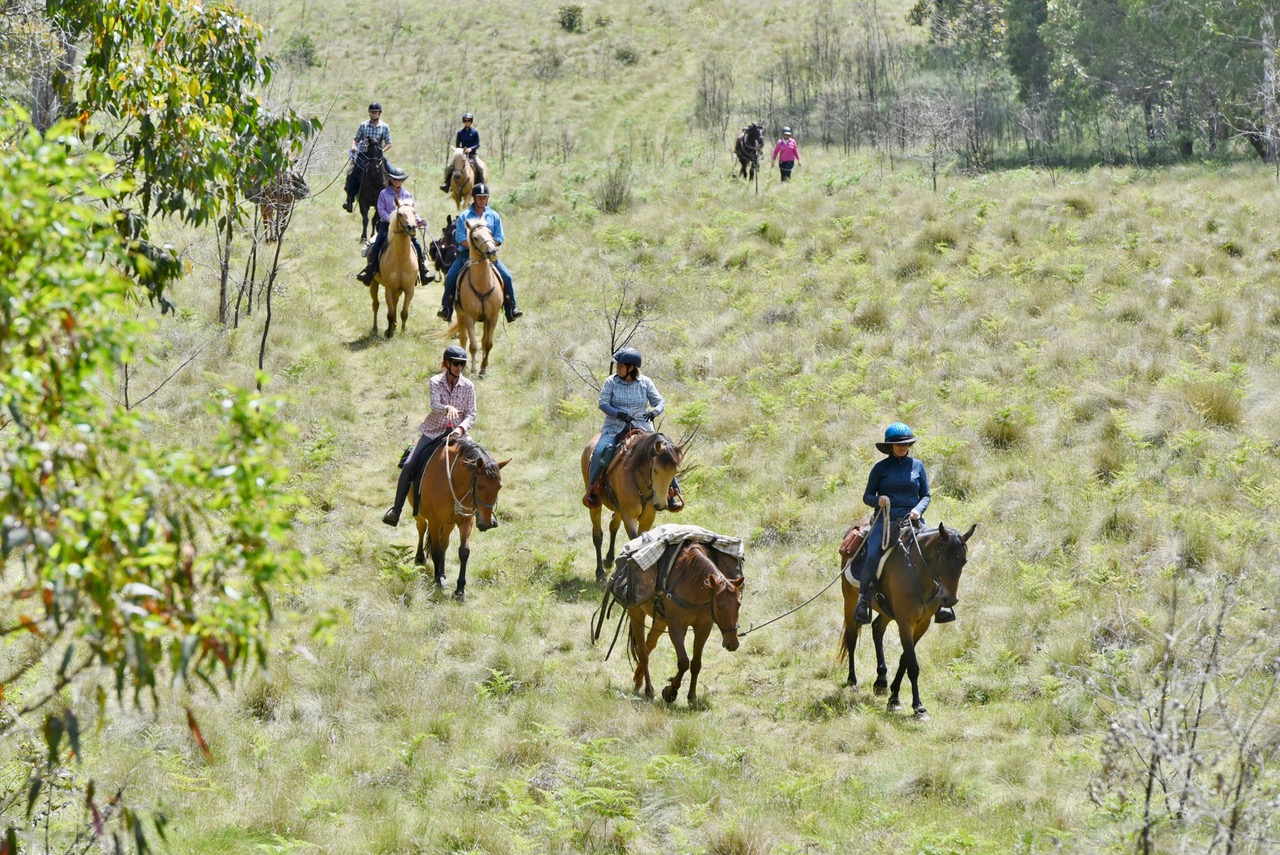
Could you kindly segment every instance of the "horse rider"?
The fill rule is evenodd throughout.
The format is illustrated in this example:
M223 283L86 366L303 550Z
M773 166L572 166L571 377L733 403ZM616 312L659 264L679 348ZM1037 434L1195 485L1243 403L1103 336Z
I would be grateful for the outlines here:
M388 163L387 168L389 184L379 195L377 202L378 219L375 239L367 254L366 268L355 276L360 282L367 285L371 283L379 268L381 254L386 247L390 222L401 203L413 204L414 200L411 193L402 186L408 176L407 172ZM415 233L410 236L417 258L420 281L425 284L434 280L435 274L426 268L426 257ZM426 223L420 216L416 222L419 228L425 227Z
M910 448L918 439L904 422L895 422L886 428L883 442L876 442L877 449L888 456L872 466L863 500L865 504L877 510L875 522L865 542L865 557L860 580L860 592L853 619L860 624L872 621L871 607L878 568L883 552L882 546L884 527L888 523L891 546L904 523L914 525L921 522L931 499L930 487L924 465L921 461L910 456ZM955 613L949 608L941 607L935 615L934 622L943 623L955 620ZM888 521L884 516L888 507Z
M455 240L460 250L446 275L441 309L437 316L447 322L452 320L458 278L464 266L469 261L467 224L471 220L480 219L488 226L496 243L500 246L504 241L501 216L487 205L490 193L487 185L477 183L472 190L473 204L455 220ZM504 299L503 308L507 322L514 322L524 313L517 308L512 276L500 259L495 259L493 264L503 283Z
M485 182L484 168L477 155L480 144L480 134L473 128L474 115L468 112L462 116L463 127L458 130L455 139L455 147L462 149L475 171L475 178L474 183L479 184ZM447 164L444 176L444 182L440 187L441 191L447 193L450 187L452 168L451 164Z
M771 166L776 161L780 168L781 181L790 181L792 169L799 164L798 146L794 138L790 127L783 127L782 132L783 136L777 142L771 156Z
M379 142L384 153L392 147L390 127L380 119L382 109L379 102L372 102L368 108L368 120L361 123L357 128L349 154L349 170L345 181L346 199L342 206L345 211L352 212L355 198L358 191L369 141Z
M449 438L467 434L475 424L477 415L475 387L462 373L467 363L467 351L456 345L451 345L444 350L441 364L442 372L430 379L429 400L430 411L418 428L419 437L416 444L403 460L393 506L384 514L382 521L393 528L397 525L406 499L412 486L420 480L432 456Z
M581 502L590 509L600 506L605 473L617 449L617 436L627 428L651 432L655 430L653 421L665 411L665 401L650 378L640 373L642 354L634 348L622 348L613 357L614 372L604 383L598 401L598 407L606 416L589 465L588 478L589 486ZM677 481L673 479L668 496L667 510L677 512L684 507Z

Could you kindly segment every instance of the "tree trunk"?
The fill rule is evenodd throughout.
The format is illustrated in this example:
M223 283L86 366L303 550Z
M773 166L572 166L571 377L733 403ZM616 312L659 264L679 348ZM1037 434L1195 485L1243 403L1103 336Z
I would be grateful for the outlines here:
M1276 88L1276 73L1274 49L1274 13L1269 8L1261 14L1260 20L1262 35L1261 41L1263 58L1263 125L1264 145L1263 158L1266 163L1276 163L1280 138L1278 138L1280 118L1277 111Z

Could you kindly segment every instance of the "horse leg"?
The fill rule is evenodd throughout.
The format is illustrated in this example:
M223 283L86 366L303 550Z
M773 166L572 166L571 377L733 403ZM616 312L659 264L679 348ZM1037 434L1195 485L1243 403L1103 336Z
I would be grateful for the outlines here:
M475 365L479 346L475 329L475 319L467 316L464 326L468 341L464 346L468 348L470 355L470 364ZM477 373L483 375L483 368Z
M652 621L644 647L645 659L645 664L643 672L638 664L635 675L636 691L638 692L642 677L648 677L647 665L659 640L666 630L666 622L652 615ZM648 696L653 698L652 686L650 682Z
M642 681L646 698L653 699L654 693L649 671L649 650L645 637L645 614L642 608L634 607L629 610L631 621L630 625L633 645L637 658L637 667L634 679L634 691L640 693Z
M405 332L407 325L407 319L409 312L409 307L414 295L414 285L403 290L403 302L400 314L400 325L402 333Z
M596 579L597 583L605 582L604 564L602 556L603 530L601 522L601 509L599 505L590 509L590 513L592 524L592 537L595 550L597 563L596 568Z
M396 324L395 318L397 305L399 298L399 291L388 286L386 290L387 324L387 330L384 336L389 339L393 337Z
M843 610L844 614L843 640L848 659L848 670L847 685L856 689L857 683L855 668L855 654L857 643L860 633L860 625L852 618L856 605L857 594L847 580L842 579Z
M445 581L446 550L452 530L452 524L441 525L438 531L432 532L430 548L434 572L434 578L437 585L442 587Z
M482 342L482 350L483 354L480 375L482 376L486 373L489 357L493 342L494 336L494 330L497 325L497 319L496 317L491 321L486 319L484 325L484 330Z
M702 654L705 643L710 634L713 622L708 618L705 624L698 624L694 626L694 642L692 659L690 665L690 684L687 698L690 706L695 705L698 676L701 668Z
M677 672L668 685L662 691L663 700L669 704L676 700L683 677L690 667L690 659L685 646L685 638L688 626L678 621L670 621L668 628L668 633L677 654Z
M918 686L919 670L918 658L916 654L916 645L930 624L930 618L924 618L915 625L910 633L911 637L909 658L907 660L907 672L911 682L913 699L912 704L914 714L916 719L922 721L928 721L930 717L921 699ZM904 651L909 648L904 643Z
M458 551L460 567L453 599L461 602L465 600L466 568L470 552L469 547L469 538L472 526L472 518L465 518L459 526L460 544Z
M874 695L883 696L888 689L887 672L883 643L884 635L890 620L883 615L878 615L872 626L872 635L875 648L877 663L877 677L873 687Z
M378 333L378 312L379 308L378 287L378 279L375 277L369 286L372 305L373 320L372 335Z
M891 687L889 711L897 711L901 709L899 698L899 690L904 673L910 678L913 697L913 709L917 718L927 721L928 715L920 700L918 688L919 665L915 650L915 641L918 636L915 627L899 624L899 634L903 649L896 675Z
M415 557L415 564L418 566L425 566L425 560L424 543L426 540L427 524L425 520L421 518L416 519L418 534L418 542L417 551Z
M623 520L620 512L614 512L611 518L609 529L610 538L608 551L605 557L605 563L612 566L615 556L615 548L617 532Z

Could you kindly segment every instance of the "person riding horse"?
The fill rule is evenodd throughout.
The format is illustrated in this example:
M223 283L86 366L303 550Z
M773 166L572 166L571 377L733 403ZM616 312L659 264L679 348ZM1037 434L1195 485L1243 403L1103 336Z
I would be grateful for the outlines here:
M480 145L480 135L472 126L474 119L473 115L468 112L462 116L463 127L458 130L455 139L455 147L462 149L475 171L475 184L485 183L484 166L477 156ZM444 176L444 182L439 189L443 192L449 192L452 173L452 165L446 165Z
M500 246L504 241L501 217L497 212L487 207L490 191L486 184L476 184L472 190L473 204L455 220L455 240L460 248L467 246L469 238L466 226L468 221L479 219L488 227L496 243ZM442 304L438 317L448 322L452 320L458 278L469 259L468 253L460 251L446 274ZM495 258L493 264L503 283L504 298L503 309L508 322L513 322L524 314L517 308L512 277L502 261Z
M381 104L373 101L368 108L368 120L360 124L355 134L349 154L349 169L345 183L346 199L342 206L345 211L352 212L354 203L364 168L364 157L370 140L379 143L384 154L392 145L390 127L380 120Z
M884 552L882 548L885 526L889 525L890 543L904 525L914 525L920 522L931 500L931 491L923 462L910 456L910 448L918 439L904 422L895 422L885 430L884 441L876 443L877 449L889 456L872 466L863 499L864 503L877 511L874 523L865 542L865 556L860 579L860 589L854 619L858 623L869 623L872 619L871 607L879 564ZM954 612L948 608L938 608L934 623L944 623L955 620Z
M418 428L419 438L412 450L403 461L393 506L384 514L382 521L393 528L398 524L404 503L413 484L418 482L435 451L442 446L449 437L467 434L475 424L477 416L475 385L462 374L468 359L467 351L456 345L451 345L444 350L441 364L442 372L430 380L429 406L431 410Z
M378 220L376 237L368 252L365 269L356 275L357 280L366 285L370 284L379 268L380 257L387 244L390 222L400 204L405 203L413 204L412 194L403 188L403 183L408 176L408 172L388 164L387 171L390 185L382 190L377 202ZM435 280L435 274L426 268L426 256L415 234L410 236L416 254L420 280L424 284ZM417 226L421 228L425 226L425 221L419 218Z
M618 436L628 430L655 431L654 420L664 412L665 402L650 378L640 373L642 354L634 348L622 348L613 357L614 372L604 383L598 401L598 408L607 415L590 462L588 478L589 488L581 501L587 508L600 507L603 478L618 448ZM684 507L678 484L673 478L666 509L676 513Z

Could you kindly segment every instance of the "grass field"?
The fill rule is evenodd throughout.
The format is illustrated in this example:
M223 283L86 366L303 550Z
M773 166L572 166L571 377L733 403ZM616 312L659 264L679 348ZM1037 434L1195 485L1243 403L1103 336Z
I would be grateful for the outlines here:
M434 187L456 113L476 112L525 318L500 330L474 436L505 460L499 528L473 538L468 603L450 603L412 565L413 526L383 527L398 455L424 413L427 378L439 369L438 284L418 291L404 336L371 337L368 294L356 284L358 223L340 210L339 184L300 204L289 236L267 358L271 392L288 397L297 485L311 498L299 535L325 572L286 600L273 666L222 697L190 696L216 760L203 761L175 704L155 716L124 710L93 747L101 780L128 781L133 800L171 815L172 852L875 852L964 853L1129 851L1141 783L1107 759L1109 717L1142 707L1176 587L1187 618L1235 585L1225 626L1230 639L1274 638L1280 431L1280 208L1273 176L1252 165L1191 165L1158 172L1101 168L1050 176L1029 170L946 178L936 195L918 166L877 156L808 149L790 186L765 175L759 196L730 177L729 141L711 141L688 125L702 56L730 56L740 85L805 28L804 17L753 2L586 6L587 33L564 33L552 2L449 8L390 2L354 21L329 0L249 2L278 46L303 33L315 41L320 67L286 71L273 93L318 110L335 105L310 177L318 191L338 172L366 101L380 99L421 212L436 233L453 207ZM875 442L890 421L908 421L935 486L929 519L977 529L954 624L932 629L920 645L927 724L884 710L883 699L843 687L837 592L746 639L733 655L709 644L696 709L633 697L625 658L588 644L588 619L600 600L577 458L600 421L593 392L566 360L608 371L608 313L622 296L649 314L636 343L668 405L668 433L697 429L682 521L747 539L744 627L800 604L833 578L839 534L857 516ZM193 274L175 292L180 317L157 320L156 362L132 382L145 389L211 337L197 361L149 403L176 442L202 427L198 400L226 383L252 383L261 318L216 339L214 249L205 236L183 235ZM596 193L622 158L629 160L632 204L617 216L602 213ZM1157 851L1206 851L1210 825L1160 825ZM512 120L504 168L492 145L503 112ZM1265 752L1256 787L1273 793L1277 768ZM674 673L667 642L655 654L655 683ZM1103 688L1115 674L1129 688L1118 701ZM309 631L321 614L337 621L318 639ZM1262 723L1277 727L1275 703L1263 702ZM869 644L860 649L860 673L872 673Z

